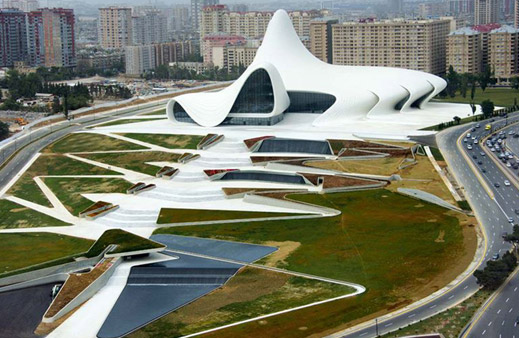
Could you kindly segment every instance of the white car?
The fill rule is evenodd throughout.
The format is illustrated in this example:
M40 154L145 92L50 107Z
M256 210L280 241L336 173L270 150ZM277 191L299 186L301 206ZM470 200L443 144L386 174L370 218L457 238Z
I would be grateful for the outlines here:
M510 186L511 185L509 181L507 180L505 180L504 183L505 186ZM510 163L507 163L507 167L509 164Z
M505 166L510 168L511 166L512 165L508 162L505 164L507 165Z
M472 146L469 144L467 147L468 150L472 150Z
M497 150L495 148L491 148L490 150L491 152L495 152Z
M514 131L511 131L507 134L512 135L514 134Z
M478 144L478 140L476 139L474 139L473 143L476 144Z

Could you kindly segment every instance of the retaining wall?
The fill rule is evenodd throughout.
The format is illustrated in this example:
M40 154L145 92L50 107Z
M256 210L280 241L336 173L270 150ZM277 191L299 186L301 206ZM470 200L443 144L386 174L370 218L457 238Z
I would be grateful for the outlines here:
M79 294L52 317L49 318L44 316L41 322L47 323L51 323L62 317L89 299L95 294L104 286L105 286L109 279L113 274L116 268L122 260L121 258L117 258L111 267L107 270Z

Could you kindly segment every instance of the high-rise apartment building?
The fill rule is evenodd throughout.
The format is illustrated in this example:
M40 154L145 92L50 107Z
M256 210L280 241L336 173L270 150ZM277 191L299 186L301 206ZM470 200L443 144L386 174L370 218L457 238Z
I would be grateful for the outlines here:
M489 34L489 49L489 65L493 71L498 83L507 82L511 77L519 75L519 29L509 26L504 26L493 30Z
M99 9L98 30L98 41L103 48L117 49L121 49L128 45L132 44L132 9L128 7L122 7L110 6L112 7L101 8Z
M219 4L219 0L191 0L191 25L193 30L195 31L199 31L200 27L201 18L202 14L201 14L204 7L209 6L217 5Z
M137 16L132 16L132 44L141 45L166 42L168 38L167 35L167 20L158 9L151 9L142 12Z
M17 9L0 9L0 67L10 67L14 65L14 62L21 61L27 61L27 38L25 14Z
M37 0L3 0L2 3L2 8L7 8L18 9L24 12L29 12L37 10L39 7L39 1Z
M404 1L402 0L387 0L387 2L388 12L394 14L398 15L403 13L404 8Z
M519 0L515 0L514 9L514 24L516 28L519 28Z
M155 61L155 50L153 45L142 45L138 46L125 46L125 64L126 74L131 75L140 75L145 72L154 69Z
M450 20L445 19L435 20L386 20L382 21L368 20L361 22L348 22L332 25L332 56L334 64L360 66L382 66L404 68L423 71L435 74L441 74L445 72L446 38L450 31Z
M230 71L234 68L239 67L246 67L250 65L253 61L255 57L260 44L258 40L250 40L244 43L231 45L226 45L218 47L213 48L213 65Z
M469 14L473 15L474 13L474 0L446 0L448 14L456 16L461 16Z
M483 46L482 33L470 27L465 27L450 33L447 38L446 69L447 71L451 65L455 71L459 73L464 73L477 74L483 71Z
M255 39L260 38L264 35L268 25L274 13L272 12L232 12L224 5L206 6L202 12L200 32L201 41L205 36L217 33L225 33L231 35L238 35L250 39ZM288 12L297 34L301 37L310 35L310 21L329 13L325 10L320 11L314 10L308 11L294 11Z
M155 69L157 66L167 64L174 62L182 61L189 55L193 54L195 46L193 45L191 41L181 41L179 42L170 42L158 44L127 46L125 49L126 74L131 75L140 75L145 72Z
M332 25L338 23L338 19L322 18L318 18L310 21L310 34L309 32L310 40L310 50L312 54L321 60L328 63L333 63L332 42Z
M245 38L241 36L232 35L228 35L224 33L219 33L217 34L209 35L205 37L204 36L201 53L203 58L204 63L209 64L214 64L213 53L215 47L220 47L228 45L232 45L243 44L246 42Z
M499 20L499 0L475 0L474 7L474 24L479 25L493 23L497 23Z
M57 67L75 67L76 63L74 26L75 22L74 14L72 9L54 8L43 8L38 10L27 13L28 45L29 63L34 66Z
M167 19L167 27L168 33L171 37L174 32L184 31L187 30L190 23L189 8L185 6L177 6L172 8L168 8L163 11Z

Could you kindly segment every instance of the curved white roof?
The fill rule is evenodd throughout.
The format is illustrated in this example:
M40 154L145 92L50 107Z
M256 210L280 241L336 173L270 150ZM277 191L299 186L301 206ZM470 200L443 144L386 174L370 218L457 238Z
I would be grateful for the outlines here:
M253 62L239 79L226 89L212 93L199 93L182 95L171 100L167 105L168 116L174 120L173 109L174 102L178 102L195 122L204 126L215 126L223 122L228 115L241 89L252 72L258 69L265 69L270 76L274 92L275 105L271 114L249 114L259 117L267 117L280 114L289 106L287 91L297 91L323 93L335 96L336 101L312 123L317 126L336 125L356 117L367 118L379 115L398 114L398 109L407 111L420 108L446 87L446 81L434 75L417 71L385 67L366 67L333 65L323 62L312 55L301 42L294 29L287 13L283 10L278 10L271 19L262 43Z

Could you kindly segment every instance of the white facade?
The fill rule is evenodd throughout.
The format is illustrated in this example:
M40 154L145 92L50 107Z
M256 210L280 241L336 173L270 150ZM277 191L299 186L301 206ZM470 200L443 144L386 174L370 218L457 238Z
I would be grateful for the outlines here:
M295 97L299 94L322 95L334 98L333 102L312 121L313 126L335 126L350 123L352 119L367 119L385 116L397 116L404 112L419 111L435 96L446 87L446 82L438 76L422 72L395 68L342 66L327 64L314 57L303 45L295 32L288 14L280 9L274 15L269 25L262 44L254 60L241 77L228 87L218 92L206 92L181 95L169 101L167 105L167 114L171 120L178 121L179 112L198 124L207 127L218 126L233 117L261 119L270 119L268 124L273 124L281 120L286 111L295 112L291 104L297 105L289 96ZM270 79L274 101L270 112L254 113L231 113L231 110L249 77L257 70L265 70Z

